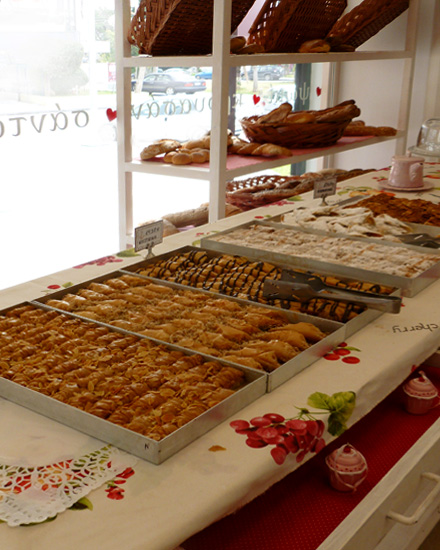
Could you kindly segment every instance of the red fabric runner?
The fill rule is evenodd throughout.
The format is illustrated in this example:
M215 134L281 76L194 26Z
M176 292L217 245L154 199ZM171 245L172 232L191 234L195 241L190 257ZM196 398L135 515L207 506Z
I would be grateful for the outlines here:
M417 416L409 414L403 409L401 388L398 388L370 413L317 455L262 495L237 512L219 521L187 540L182 546L186 550L266 550L274 548L278 550L315 550L360 502L367 494L440 416L440 406L425 415ZM368 477L355 493L341 493L331 488L328 482L324 460L329 453L348 441L365 456L369 469ZM440 369L422 367L432 382L440 389Z

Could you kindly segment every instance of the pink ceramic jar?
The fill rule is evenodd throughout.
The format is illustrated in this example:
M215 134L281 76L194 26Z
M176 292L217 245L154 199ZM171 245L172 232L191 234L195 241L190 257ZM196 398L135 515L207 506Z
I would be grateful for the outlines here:
M404 405L407 412L418 415L425 414L431 410L438 400L438 392L436 388L428 378L424 372L420 371L418 376L409 380L403 387L404 397Z
M368 468L366 460L362 454L349 444L345 444L326 457L326 463L328 470L330 483L334 489L344 492L355 491L359 485L363 482L366 477L368 472Z

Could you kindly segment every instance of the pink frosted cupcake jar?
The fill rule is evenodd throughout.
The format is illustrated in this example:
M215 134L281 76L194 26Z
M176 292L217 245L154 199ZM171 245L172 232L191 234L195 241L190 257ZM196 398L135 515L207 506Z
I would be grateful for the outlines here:
M368 468L366 460L362 454L349 444L345 444L326 457L326 463L328 470L330 483L333 488L342 492L349 492L355 491L360 484L365 480L368 472Z
M438 401L438 392L436 388L428 378L424 372L420 371L418 376L409 380L403 387L404 402L404 406L407 412L411 414L419 415L428 413Z

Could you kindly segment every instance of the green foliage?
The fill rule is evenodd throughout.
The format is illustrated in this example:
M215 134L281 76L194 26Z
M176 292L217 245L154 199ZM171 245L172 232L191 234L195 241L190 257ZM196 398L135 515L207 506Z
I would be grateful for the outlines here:
M310 395L308 399L308 404L314 408L326 410L330 412L328 423L328 431L333 435L340 436L347 428L347 423L354 409L356 401L356 394L351 391L346 392L338 392L330 396L320 392L316 392Z

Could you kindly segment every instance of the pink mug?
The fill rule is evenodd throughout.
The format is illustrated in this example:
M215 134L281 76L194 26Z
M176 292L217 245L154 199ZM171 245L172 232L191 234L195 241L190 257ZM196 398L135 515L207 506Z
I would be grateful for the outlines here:
M423 157L415 157L408 155L403 155L399 156L397 155L392 158L392 163L389 175L389 179L388 182L390 186L400 188L412 188L423 187Z

